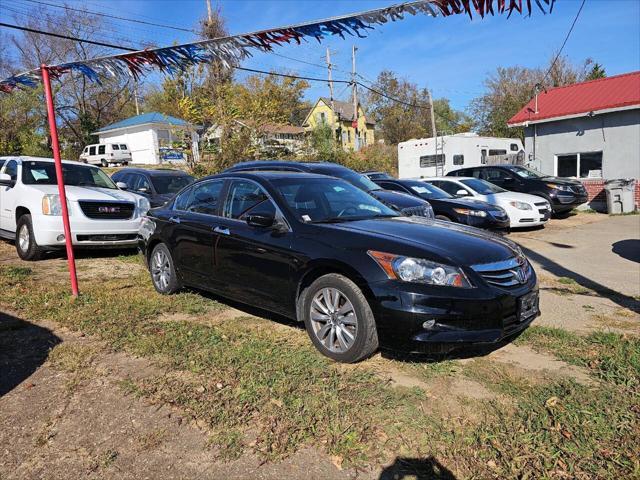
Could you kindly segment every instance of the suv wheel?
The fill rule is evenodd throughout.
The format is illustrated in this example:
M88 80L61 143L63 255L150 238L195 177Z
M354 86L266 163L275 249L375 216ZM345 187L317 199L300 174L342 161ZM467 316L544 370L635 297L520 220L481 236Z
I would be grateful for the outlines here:
M25 214L18 219L16 231L15 244L17 252L20 258L27 261L33 261L38 260L44 251L37 245L33 231L31 215Z
M181 285L176 273L173 260L170 252L165 244L161 243L154 247L149 260L149 268L154 286L157 291L162 294L170 294L174 293L180 289Z
M338 274L328 274L319 278L303 291L298 301L298 309L305 323L306 329L314 345L322 354L339 362L350 363L359 361L372 355L379 347L375 320L370 307L364 295L357 285L347 278Z

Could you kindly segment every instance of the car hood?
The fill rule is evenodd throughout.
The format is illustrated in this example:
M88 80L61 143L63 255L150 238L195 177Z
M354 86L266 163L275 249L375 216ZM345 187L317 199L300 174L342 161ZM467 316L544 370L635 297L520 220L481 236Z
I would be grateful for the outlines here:
M518 201L522 202L535 203L545 201L545 199L539 196L524 193L507 191L509 192L503 192L489 196L489 198L496 198L502 201Z
M368 193L378 199L385 203L396 207L399 209L429 205L427 201L415 197L409 194L405 194L400 192L396 192L380 189L382 190L373 190Z
M331 225L331 227L342 230L370 234L390 240L394 240L405 245L425 250L425 257L430 258L436 256L450 264L464 266L502 261L515 257L520 253L519 248L511 241L503 237L482 230L453 223L414 217L395 217L387 218L354 221ZM403 250L401 245L397 245L388 253L407 254Z
M538 179L538 180L547 183L556 183L560 185L571 185L569 186L578 185L582 185L580 181L564 177L546 176Z
M433 204L440 202L447 205L451 207L462 208L472 208L478 210L495 210L495 207L489 203L482 200L477 199L465 198L443 198L437 199L428 200Z
M66 197L69 201L88 200L111 201L127 201L136 203L141 197L133 193L121 190L84 186L65 186ZM38 185L36 188L44 194L58 194L58 189L56 185Z

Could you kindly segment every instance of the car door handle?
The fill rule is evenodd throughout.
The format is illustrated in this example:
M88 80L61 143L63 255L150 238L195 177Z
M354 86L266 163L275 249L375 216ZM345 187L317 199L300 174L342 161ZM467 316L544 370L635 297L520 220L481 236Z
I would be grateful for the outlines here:
M216 233L222 234L225 235L230 235L230 232L228 228L224 228L217 226L212 230Z
M181 222L180 217L177 216L173 216L169 218L169 220L170 222L179 224Z

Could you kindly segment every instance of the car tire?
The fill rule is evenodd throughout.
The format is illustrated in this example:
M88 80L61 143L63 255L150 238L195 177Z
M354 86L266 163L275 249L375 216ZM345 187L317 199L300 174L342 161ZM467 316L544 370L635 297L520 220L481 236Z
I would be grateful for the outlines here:
M178 278L171 254L167 246L163 243L159 243L154 248L149 258L149 269L154 287L160 294L172 294L178 291L182 288L181 282Z
M35 261L40 259L44 251L36 242L32 224L31 215L26 214L21 216L18 220L16 228L15 244L18 255L22 260L31 261Z
M445 215L435 215L435 219L445 221L451 222L452 220L448 217Z
M379 345L375 320L373 313L366 298L358 286L345 276L338 274L328 274L318 278L302 292L298 300L298 307L299 317L304 321L308 335L316 348L324 355L336 361L344 363L354 363L369 357L377 350ZM326 301L327 296L331 298L331 302ZM342 317L339 311L343 311ZM336 302L336 291L338 294Z
M100 162L101 166L104 168L108 167L109 164L108 163L105 159L101 159Z

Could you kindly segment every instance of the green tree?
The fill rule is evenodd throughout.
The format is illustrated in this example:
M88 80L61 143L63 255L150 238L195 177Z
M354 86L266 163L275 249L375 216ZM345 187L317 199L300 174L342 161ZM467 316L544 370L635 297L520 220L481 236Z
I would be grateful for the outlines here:
M591 69L587 75L586 80L593 80L602 78L606 78L607 76L606 72L603 66L598 63L594 63L593 67Z

